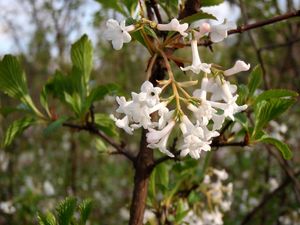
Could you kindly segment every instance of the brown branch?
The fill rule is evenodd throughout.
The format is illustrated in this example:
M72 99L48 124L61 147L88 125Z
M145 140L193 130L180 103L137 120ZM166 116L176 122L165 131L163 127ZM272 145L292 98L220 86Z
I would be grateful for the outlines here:
M237 29L233 29L228 31L228 35L234 34L237 33L242 33L249 30L255 29L261 27L281 21L289 19L295 17L299 17L300 15L300 10L296 10L296 11L287 12L287 13L273 17L272 18L260 21L250 24L238 26Z
M135 160L135 156L133 156L131 152L127 149L125 147L123 144L120 144L116 142L112 139L104 134L100 131L92 126L89 126L85 125L85 126L68 123L63 123L63 126L79 130L84 130L89 132L97 136L103 140L116 149L119 153L123 155L131 161L134 162Z
M241 223L241 225L244 225L249 223L260 210L262 210L269 201L286 188L292 181L289 177L287 177L278 188L277 188L272 192L269 193L265 195L260 203L251 211L247 214ZM295 175L296 177L300 175L300 171L298 171Z
M180 12L179 13L178 19L180 20L186 17L194 14L197 13L201 6L201 1L199 0L187 0L185 3L183 10Z

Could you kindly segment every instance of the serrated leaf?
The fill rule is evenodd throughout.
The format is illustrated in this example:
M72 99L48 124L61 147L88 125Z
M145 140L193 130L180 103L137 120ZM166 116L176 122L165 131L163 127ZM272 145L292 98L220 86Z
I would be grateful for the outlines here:
M4 137L3 146L5 147L11 144L14 139L19 135L26 129L30 126L34 124L36 121L34 118L30 117L26 117L21 119L20 119L13 122L8 128L5 133Z
M201 7L213 6L218 5L224 2L224 0L201 0Z
M294 99L283 99L277 98L275 99L269 99L269 101L265 101L265 100L258 102L256 106L255 107L255 127L252 136L256 136L254 135L259 131L271 120L275 118L284 112L297 101Z
M19 100L25 104L35 112L38 116L43 117L43 116L35 106L30 96L29 97L28 89L26 83L26 79L25 74L21 67L21 66L18 61L17 58L11 55L5 55L1 62L0 63L0 91L4 92L4 93L13 98L15 98Z
M11 97L16 98L21 100L24 96L28 95L28 89L26 83L26 79L25 74L22 69L21 66L15 56L9 55L5 55L3 59L0 63L0 90L2 91Z
M255 91L260 85L262 82L262 80L263 76L261 67L258 64L253 70L250 75L248 84L248 88L249 92L248 97L254 96L253 95Z
M83 73L84 79L86 86L88 83L90 78L90 74L93 66L93 48L92 43L89 39L87 35L85 34L77 41L72 45L71 50L71 58L73 65Z
M264 138L260 139L261 142L271 144L275 146L281 153L285 160L286 158L287 160L292 158L292 152L287 144L284 143L279 140L272 137L262 137Z
M298 95L298 93L290 90L282 89L271 89L266 91L265 91L256 97L255 102L256 103L257 103L264 100L268 100L272 98L284 98L297 97Z
M38 217L38 221L39 225L54 225L58 224L56 222L55 216L50 212L47 212L46 215L41 215L41 213Z
M62 127L63 123L68 120L69 117L67 116L63 116L54 121L50 123L47 127L48 128L45 128L43 132L45 136L47 136L55 131L61 127Z
M203 19L210 19L217 20L217 18L211 14L200 11L200 12L194 14L190 16L186 17L179 22L184 23L189 23L189 24L198 20Z
M104 85L100 85L93 89L87 98L87 102L88 108L93 102L103 100L106 95L112 95L116 94L119 90L119 86L115 84L106 84Z
M84 200L79 206L80 214L80 223L81 225L85 225L91 212L92 208L92 201L89 199Z
M58 215L58 221L59 225L69 225L72 220L73 217L75 212L76 206L77 201L76 198L72 197L68 197L60 203L56 210Z
M114 137L118 136L118 132L116 130L115 122L106 114L97 113L94 115L95 123L98 129L102 131L109 136Z

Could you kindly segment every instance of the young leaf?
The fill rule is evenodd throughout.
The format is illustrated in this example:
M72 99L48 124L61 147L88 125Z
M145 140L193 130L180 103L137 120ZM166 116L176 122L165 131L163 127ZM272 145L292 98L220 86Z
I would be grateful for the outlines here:
M265 91L256 97L255 102L256 103L257 103L264 100L268 100L272 98L284 98L297 97L298 95L298 93L290 90L280 89L271 89L266 91Z
M69 225L73 218L74 213L76 208L76 204L77 202L76 198L72 197L69 197L60 203L56 210L57 210L58 216L58 221L59 225Z
M253 96L253 95L255 91L260 85L262 81L262 75L263 77L261 68L258 64L253 70L250 75L248 85L249 94L248 95L249 97Z
M38 221L39 225L57 225L55 217L51 212L47 212L46 215L43 215L39 214L38 219Z
M62 127L63 123L68 120L69 117L67 116L63 116L53 122L50 123L47 128L45 128L44 132L43 132L45 136L47 136L55 131L59 128Z
M92 206L92 201L90 199L86 199L88 200L84 200L79 206L80 214L80 223L81 225L85 225L89 216L91 212Z
M24 118L14 121L8 128L5 133L4 137L3 146L5 147L11 144L14 139L19 135L26 129L30 126L34 124L36 121L34 118L30 117L24 117Z
M265 101L265 100L258 102L258 103L255 107L255 127L252 136L256 136L254 135L263 128L268 122L281 114L294 104L296 100L294 99L283 99L277 98L275 99L269 99L269 101Z
M4 93L13 98L15 98L19 100L25 104L35 112L38 116L43 117L43 116L35 106L30 96L29 97L28 89L26 83L26 79L25 74L22 69L21 66L15 56L9 55L5 55L3 59L0 63L0 91L4 92Z
M28 89L26 85L26 78L24 73L22 70L21 66L15 56L9 55L5 55L3 59L0 63L0 90L2 91L11 97L16 98L20 100L24 98L28 93Z
M266 136L268 137L262 137L264 138L260 139L261 142L271 144L275 146L281 153L285 160L286 158L287 160L292 158L292 153L288 145L284 143L277 139L270 137Z
M87 98L86 103L87 107L89 107L93 102L102 100L106 95L111 95L116 94L119 90L119 86L115 84L106 84L104 85L100 85L93 89Z
M116 127L114 121L106 114L105 114L98 113L94 115L95 122L98 129L99 129L109 136L115 137L118 136L118 132L116 131Z
M93 66L93 47L91 41L89 40L87 35L83 35L79 40L72 45L71 52L71 58L73 65L79 69L83 74L85 83L88 84L90 78L90 74Z
M203 19L211 19L216 20L218 19L214 16L208 13L206 13L201 11L199 12L194 14L190 16L186 17L179 22L184 23L189 23L189 24L198 20Z

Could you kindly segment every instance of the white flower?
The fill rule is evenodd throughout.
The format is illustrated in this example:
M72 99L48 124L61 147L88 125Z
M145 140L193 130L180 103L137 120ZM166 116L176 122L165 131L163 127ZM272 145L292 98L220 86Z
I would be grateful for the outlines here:
M142 127L145 129L156 126L156 123L151 122L151 117L150 115L154 112L166 107L164 103L159 103L159 95L162 89L158 87L154 87L148 80L142 84L140 93L131 92L132 100L126 101L125 97L116 97L116 100L119 105L116 111L117 112L125 115L121 120L112 115L111 114L111 118L115 121L117 127L124 129L128 134L132 134L135 129Z
M135 29L134 25L126 26L125 25L125 21L120 22L120 25L117 20L111 19L109 19L106 23L106 29L104 32L104 38L107 40L112 41L113 48L116 50L120 50L123 46L123 43L127 43L131 41L131 37L129 33L129 32L134 30Z
M178 20L175 18L173 18L170 23L166 24L159 24L157 25L157 29L163 31L175 31L179 32L182 36L186 37L189 34L185 32L188 28L188 23L186 23L180 24Z
M211 28L210 37L212 42L220 42L224 40L228 35L228 30L235 29L236 29L236 24L233 22L224 22L224 23L217 25L215 25L211 26Z
M212 211L206 211L208 210L203 211L202 215L203 223L205 225L223 225L223 218L222 220L223 214L218 210L220 209L216 208Z
M210 32L211 28L210 24L209 24L205 22L201 23L198 27L198 31L199 29L198 33L197 30L194 34L196 40L197 38L197 40L204 36L205 35Z
M223 180L229 179L228 178L228 174L224 169L222 170L213 169L213 172L216 176L217 174L218 179Z
M250 64L247 64L243 61L240 60L236 61L236 62L233 67L229 69L224 71L224 75L226 76L230 76L237 73L244 71L248 71L250 68Z
M197 123L195 127L185 114L182 118L182 121L180 125L181 130L184 138L182 146L180 147L181 151L180 156L183 157L189 154L192 158L199 159L201 151L210 151L211 149L210 145L211 141L210 139L209 141L207 134L205 133L209 131L208 130L204 131Z
M191 42L192 54L193 59L192 64L191 66L184 67L180 67L182 71L185 71L190 70L197 74L201 73L200 72L200 71L204 71L206 73L211 73L210 69L211 65L209 64L203 63L201 62L198 50L197 44L197 40L195 39L194 38Z
M166 154L170 157L174 157L174 155L168 150L167 149L167 144L169 136L172 130L175 125L175 121L174 120L170 120L172 121L169 121L168 125L166 126L161 130L156 130L151 128L147 129L150 131L146 134L148 145L148 147L154 149L154 148L158 148L162 153Z
M0 202L0 210L7 214L12 214L16 212L16 210L12 203L12 201L6 201L4 202Z
M55 193L54 187L53 186L49 181L45 181L43 184L43 188L46 195L49 196L54 195Z
M146 81L142 84L141 88L141 92L144 96L143 95L144 99L143 99L149 107L153 107L155 105L159 102L159 95L161 92L161 88L157 87L154 87L152 83L148 81Z

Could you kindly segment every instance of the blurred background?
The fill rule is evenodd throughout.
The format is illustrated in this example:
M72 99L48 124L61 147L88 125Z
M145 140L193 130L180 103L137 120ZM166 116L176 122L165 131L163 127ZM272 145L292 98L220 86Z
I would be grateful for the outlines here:
M43 127L28 130L7 149L0 149L0 224L36 224L36 216L38 211L52 210L58 201L69 195L74 195L81 199L92 198L94 203L90 224L97 225L126 224L132 189L133 171L129 163L121 156L109 154L110 149L102 142L86 133L79 133L65 129L61 129L55 133L47 136L43 135ZM70 70L69 52L72 43L85 33L91 38L94 46L94 59L93 82L100 84L115 82L119 84L125 95L138 90L140 85L145 78L145 71L149 54L142 46L135 42L124 46L121 51L115 51L108 42L103 39L102 35L106 19L111 18L121 19L125 16L110 7L110 1L76 0L0 0L0 58L9 53L18 55L26 72L31 95L37 100L42 86L52 75L56 69L66 72ZM273 135L286 141L294 152L294 158L288 162L282 161L280 157L273 157L264 146L240 148L221 148L213 156L212 165L220 169L225 168L234 184L234 198L232 210L225 215L225 224L235 225L240 223L249 212L260 203L264 196L285 180L287 171L282 167L288 167L295 173L300 170L300 107L297 103L290 111L276 121L268 128ZM233 35L221 44L214 44L212 53L208 48L202 47L201 52L206 62L213 62L229 67L238 59L248 62L253 66L261 62L266 81L261 89L276 88L285 88L300 91L300 18L285 21L240 34ZM250 23L300 8L300 0L277 0L245 1L229 0L216 7L210 7L203 10L217 15L220 23L226 18L240 24ZM299 191L291 185L270 200L261 212L250 224L295 224L291 218L297 217L300 224ZM110 113L115 109L114 97L109 97L95 107L95 112ZM0 138L8 125L19 115L8 115L3 109L0 116ZM0 93L0 106L16 106L16 102ZM120 137L126 137L133 150L138 144L139 133L129 139L121 132ZM64 110L53 101L50 106L63 115ZM14 206L8 213L4 210L3 203L11 202ZM246 82L248 78L244 74L236 76L241 83ZM263 218L266 213L275 218L272 222ZM166 22L173 11L164 14ZM189 51L178 53L189 57ZM172 1L158 1L168 5ZM204 161L200 160L197 164L201 165ZM171 166L175 162L168 162Z

